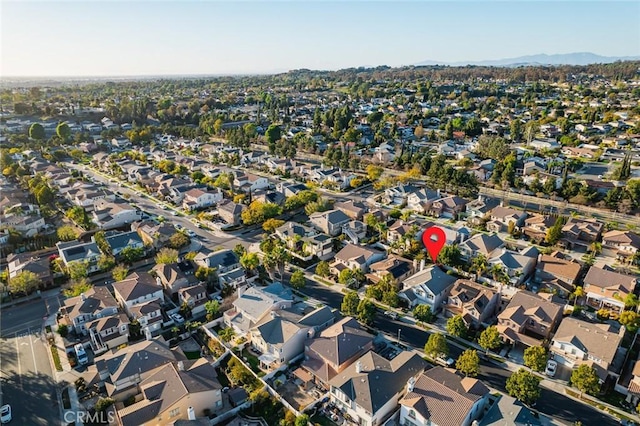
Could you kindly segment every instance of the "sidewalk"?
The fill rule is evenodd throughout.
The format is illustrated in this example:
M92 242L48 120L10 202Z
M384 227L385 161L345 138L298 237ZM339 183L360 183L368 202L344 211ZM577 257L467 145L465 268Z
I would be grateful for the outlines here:
M12 300L1 304L0 309L5 309L10 308L14 306L18 306L36 300L45 299L56 296L60 291L59 286L54 288L42 291L38 291L28 296Z

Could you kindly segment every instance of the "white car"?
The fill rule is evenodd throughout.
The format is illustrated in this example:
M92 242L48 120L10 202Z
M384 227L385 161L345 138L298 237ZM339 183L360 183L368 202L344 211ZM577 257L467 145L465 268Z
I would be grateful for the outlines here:
M550 377L554 377L556 373L557 369L557 362L554 360L549 360L546 365L545 374Z
M0 408L0 423L3 424L9 423L12 419L12 413L10 404L6 404L1 407Z
M396 312L390 311L389 312L388 310L384 312L384 315L392 319L396 320L398 318L398 314Z
M187 230L187 232L188 236L194 238L192 237L196 237L196 233L192 230Z
M180 324L184 323L185 320L184 319L179 313L175 313L170 315L171 319L176 323L174 324Z
M456 362L452 359L453 358L440 356L441 357L436 358L436 362L437 361L447 367L451 367Z

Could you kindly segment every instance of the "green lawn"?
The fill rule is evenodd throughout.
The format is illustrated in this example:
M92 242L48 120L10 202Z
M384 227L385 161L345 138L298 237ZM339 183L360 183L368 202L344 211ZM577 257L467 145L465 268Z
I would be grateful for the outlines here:
M252 370L256 373L260 373L261 371L259 367L260 362L256 356L252 354L245 348L244 350L243 348L242 355L243 359L246 358L246 362L250 365Z
M338 426L334 422L325 416L322 415L318 413L315 414L315 415L310 418L310 423L317 424L318 424L322 426Z

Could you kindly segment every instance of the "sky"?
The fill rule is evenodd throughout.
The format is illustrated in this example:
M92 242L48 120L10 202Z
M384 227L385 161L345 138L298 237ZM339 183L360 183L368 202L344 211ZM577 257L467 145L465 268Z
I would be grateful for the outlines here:
M398 66L415 64L427 60L449 62L497 59L544 53L590 52L606 56L640 56L640 2L578 1L556 2L528 1L361 1L166 1L0 1L0 76L118 76L271 73L301 68L331 70L362 66Z

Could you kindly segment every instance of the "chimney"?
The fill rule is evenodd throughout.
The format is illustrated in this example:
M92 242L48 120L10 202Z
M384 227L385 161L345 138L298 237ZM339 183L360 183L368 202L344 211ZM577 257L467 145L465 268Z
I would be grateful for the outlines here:
M183 361L179 361L177 364L178 370L180 371L184 371L184 365Z
M157 286L163 287L162 286L162 282L160 277L156 277L156 282Z
M189 406L188 409L188 420L195 421L196 419L195 411L193 407L191 406Z
M84 292L82 293L81 294L81 299L82 301L86 301L86 296Z
M410 377L407 383L407 392L412 392L414 388L416 381L414 377Z
M356 373L358 374L362 373L363 370L362 363L361 361L357 361L356 364Z
M420 271L424 270L425 266L425 259L422 259L420 262Z
M413 261L413 269L414 271L417 270L418 266L418 262L415 258Z
M499 205L501 206L499 207L504 207L504 200L501 200Z

